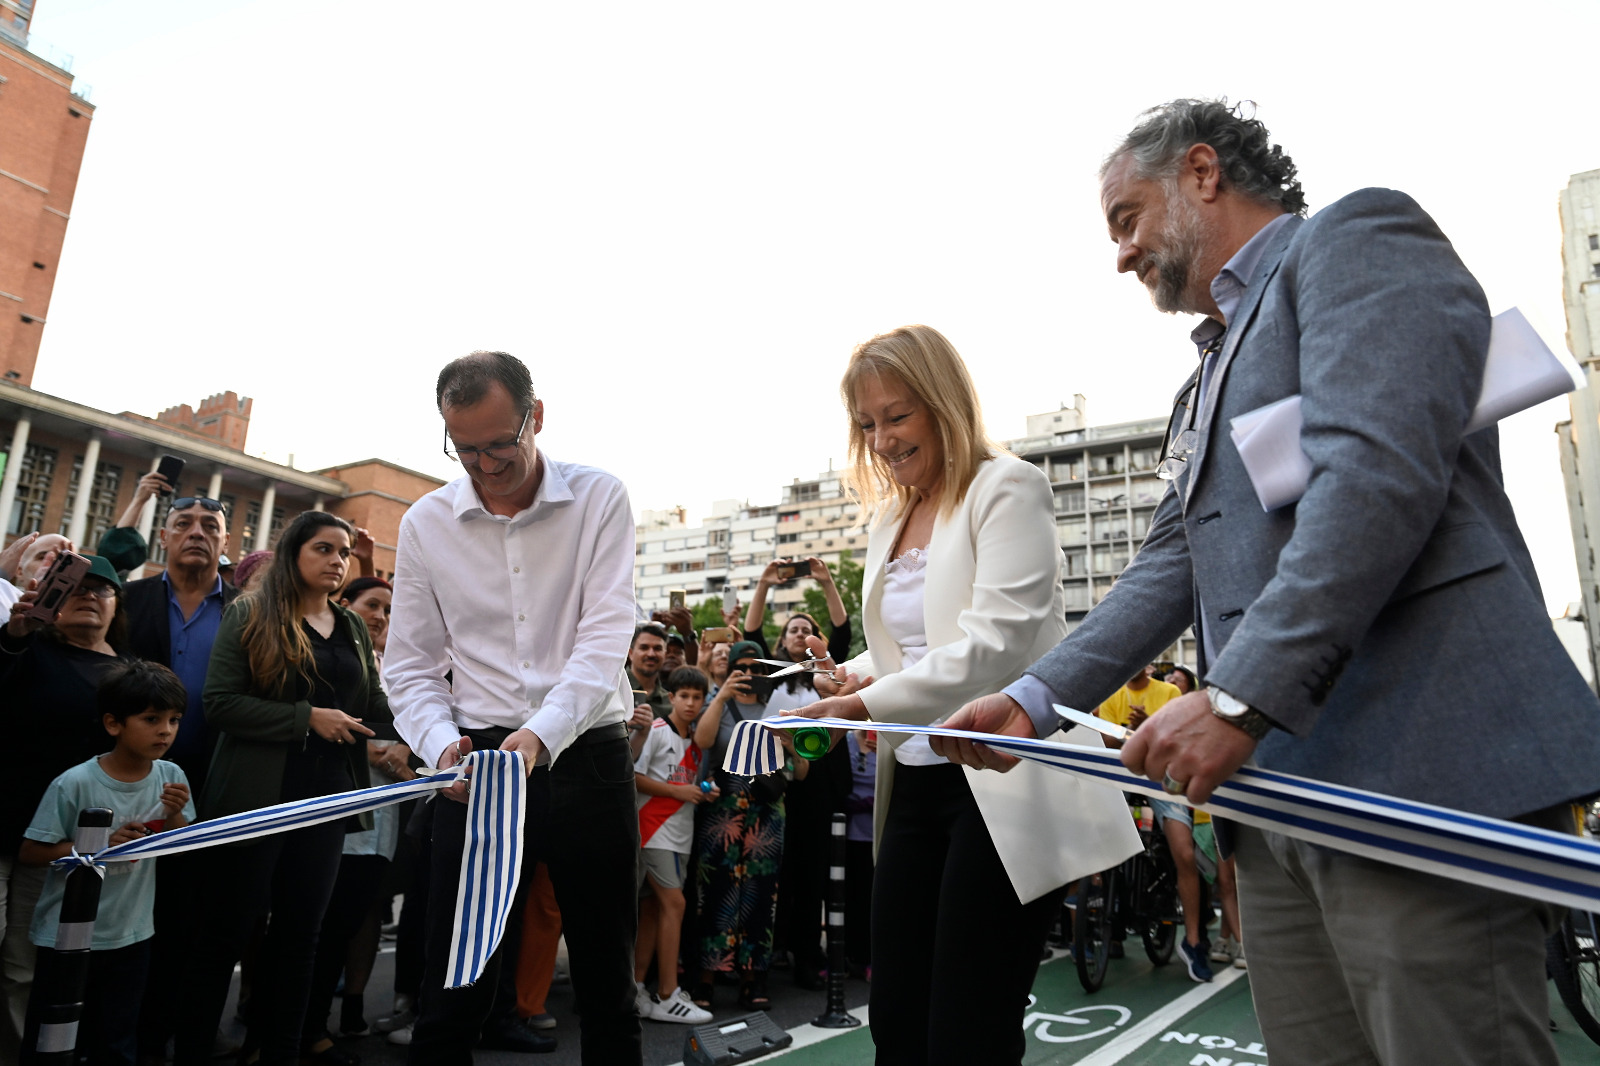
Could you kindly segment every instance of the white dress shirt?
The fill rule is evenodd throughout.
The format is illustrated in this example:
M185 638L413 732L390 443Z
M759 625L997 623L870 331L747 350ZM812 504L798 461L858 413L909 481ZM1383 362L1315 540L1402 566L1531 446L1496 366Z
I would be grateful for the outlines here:
M913 548L885 564L880 615L884 628L900 648L902 669L910 669L928 653L924 608L927 549ZM934 753L927 737L913 736L894 748L894 758L903 765L939 765L947 761Z
M552 762L582 733L597 725L625 722L630 706L624 663L634 627L634 525L626 489L616 477L595 468L559 462L540 452L543 474L533 505L511 518L490 514L465 476L421 498L404 516L399 533L391 624L382 672L399 733L426 764L434 766L464 728L528 728L541 739Z

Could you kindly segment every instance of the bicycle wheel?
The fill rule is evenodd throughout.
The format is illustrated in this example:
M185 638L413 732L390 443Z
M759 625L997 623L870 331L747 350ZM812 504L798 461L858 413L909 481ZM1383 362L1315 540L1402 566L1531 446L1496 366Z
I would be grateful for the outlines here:
M1547 964L1562 1001L1591 1040L1600 1043L1600 926L1595 915L1587 912L1571 912L1547 942Z
M1174 953L1176 936L1176 924L1170 920L1148 919L1142 923L1140 931L1147 957L1154 965L1161 966L1169 963Z
M1112 868L1096 876L1082 879L1079 884L1079 897L1074 919L1073 955L1080 981L1086 992L1094 992L1101 987L1108 967L1112 934L1112 918L1119 879L1118 869Z

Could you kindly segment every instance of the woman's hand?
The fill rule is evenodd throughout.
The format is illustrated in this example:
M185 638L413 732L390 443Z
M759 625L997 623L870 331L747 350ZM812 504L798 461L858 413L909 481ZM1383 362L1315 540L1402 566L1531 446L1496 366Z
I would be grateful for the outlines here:
M856 692L863 684L851 674L850 681L843 687L849 690L845 695L824 698L804 707L795 709L792 713L798 716L810 718L834 718L858 721L869 721L870 716L864 703Z
M415 779L416 773L410 769L408 761L411 755L411 749L403 743L395 742L385 746L369 745L368 750L369 765L403 781Z
M355 742L357 734L369 737L374 735L374 731L361 724L362 720L352 717L337 709L314 707L311 712L310 727L321 738L333 743L343 744Z
M25 617L37 599L38 580L30 579L20 599L13 605L7 625L7 631L11 636L19 638L25 637L44 627L46 623L37 618Z
M834 585L834 580L831 570L819 557L812 556L806 560L810 566L811 577L823 585L828 586Z
M758 580L758 584L762 586L771 586L779 583L778 572L779 562L776 559L765 566Z

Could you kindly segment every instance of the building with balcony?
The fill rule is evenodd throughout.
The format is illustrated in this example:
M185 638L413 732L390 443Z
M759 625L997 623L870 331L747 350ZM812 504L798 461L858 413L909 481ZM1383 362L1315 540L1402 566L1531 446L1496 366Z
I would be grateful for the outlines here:
M1167 425L1166 417L1089 427L1083 396L1076 396L1074 406L1027 417L1028 436L1006 442L1008 449L1043 470L1052 483L1057 528L1063 552L1069 628L1076 626L1092 606L1101 601L1142 544L1157 505L1170 485L1156 476ZM1193 668L1197 659L1193 634L1188 632L1167 651L1165 657Z
M1564 290L1568 347L1584 371L1587 387L1569 394L1571 419L1556 426L1581 594L1581 607L1568 617L1581 618L1588 632L1584 657L1590 678L1600 677L1600 566L1596 561L1596 550L1600 545L1600 383L1600 169L1572 175L1568 186L1560 195L1560 217L1563 235Z

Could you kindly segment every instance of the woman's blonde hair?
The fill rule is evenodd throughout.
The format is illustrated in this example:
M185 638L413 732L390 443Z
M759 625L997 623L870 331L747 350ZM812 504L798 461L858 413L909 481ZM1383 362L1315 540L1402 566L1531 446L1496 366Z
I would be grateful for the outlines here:
M935 329L924 325L908 325L873 337L854 349L841 384L841 396L850 418L848 488L863 507L863 520L869 523L880 506L893 499L904 505L910 502L914 489L896 484L887 463L869 449L856 404L856 389L865 378L889 376L901 382L929 412L938 433L945 470L937 501L939 514L947 514L961 503L982 462L1004 452L986 435L979 399L964 362L949 341Z

